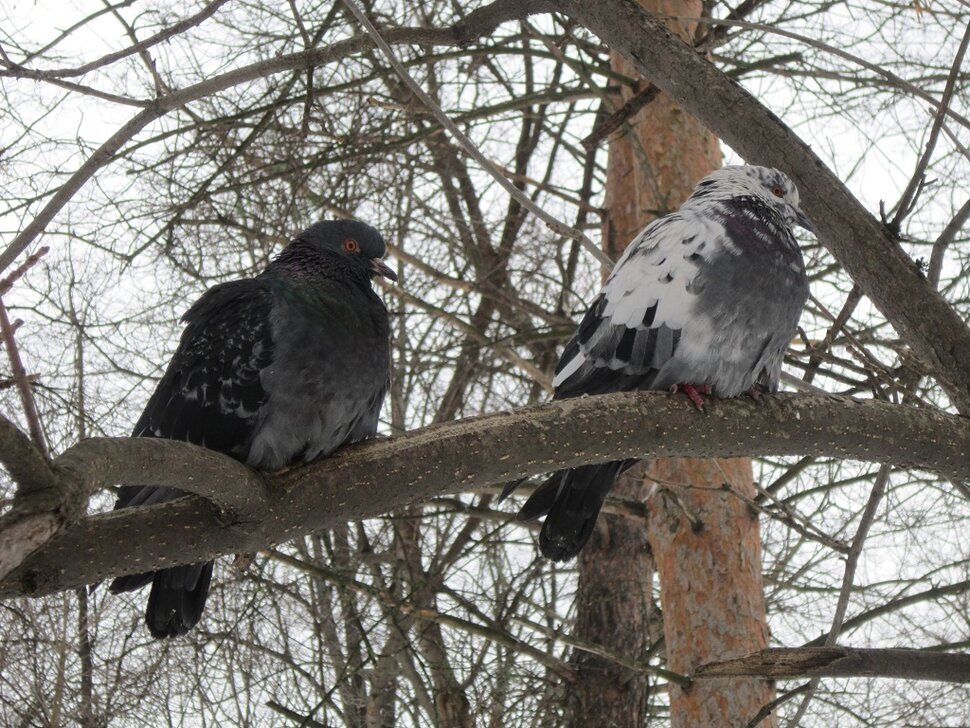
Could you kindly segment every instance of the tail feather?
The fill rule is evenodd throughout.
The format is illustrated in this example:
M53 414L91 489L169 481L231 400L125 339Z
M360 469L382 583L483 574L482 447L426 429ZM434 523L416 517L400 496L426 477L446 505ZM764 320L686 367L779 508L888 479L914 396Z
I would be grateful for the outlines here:
M154 638L174 637L185 634L200 620L207 598L213 567L212 561L204 563L191 564L150 572L121 576L115 579L110 586L110 592L117 593L132 591L150 583L152 584L145 615L146 625ZM115 508L141 507L174 500L187 494L175 488L161 487L126 486L121 489Z
M206 601L213 568L213 562L206 562L167 569L156 572L146 609L145 619L152 636L158 639L183 635L196 625L201 617Z
M553 560L562 561L575 557L591 536L600 510L619 473L636 461L623 460L558 471L540 485L519 511L518 518L522 520L531 520L542 515L546 516L539 538L540 549L544 556Z
M109 587L112 593L131 591L151 582L152 586L145 613L146 624L152 636L158 639L186 634L200 619L206 602L213 569L213 561L174 567L153 572L117 577Z

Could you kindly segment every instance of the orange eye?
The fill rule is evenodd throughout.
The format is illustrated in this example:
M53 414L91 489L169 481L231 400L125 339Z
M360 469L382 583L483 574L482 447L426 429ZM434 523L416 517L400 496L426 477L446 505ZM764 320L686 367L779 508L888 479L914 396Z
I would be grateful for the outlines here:
M347 238L343 243L343 248L346 252L351 253L357 252L359 248L358 242L351 238Z
M773 195L780 198L784 196L784 189L780 186L774 186L771 191Z

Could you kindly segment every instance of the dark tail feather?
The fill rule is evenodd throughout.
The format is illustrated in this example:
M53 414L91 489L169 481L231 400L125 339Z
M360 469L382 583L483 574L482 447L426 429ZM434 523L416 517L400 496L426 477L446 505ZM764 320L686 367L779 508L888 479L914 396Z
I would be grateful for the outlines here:
M159 639L184 635L200 620L206 602L213 569L213 562L187 565L142 574L119 577L112 582L110 589L113 594L133 590L152 582L152 586L145 613L146 624L152 636Z
M626 460L585 466L568 470L558 471L538 487L523 506L518 515L519 520L531 520L545 514L546 516L539 538L540 549L544 556L553 560L560 561L575 557L591 535L604 500L619 474L636 461Z
M153 637L158 639L183 635L196 625L201 617L206 601L213 568L213 562L181 566L156 572L146 610L146 623Z
M523 477L506 483L498 499L498 503L500 503L510 496L513 491L528 478Z
M213 561L174 567L162 570L118 577L112 583L109 590L113 593L128 592L152 583L145 616L147 627L154 638L174 637L185 634L199 621L205 605L213 568ZM165 487L126 486L121 489L115 508L139 507L170 501L187 495L181 490Z

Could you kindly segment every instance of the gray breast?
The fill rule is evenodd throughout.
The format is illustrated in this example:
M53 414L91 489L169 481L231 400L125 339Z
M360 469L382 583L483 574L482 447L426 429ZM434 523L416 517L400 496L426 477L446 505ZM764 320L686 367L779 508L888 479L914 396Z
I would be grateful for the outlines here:
M336 307L311 300L276 300L271 320L276 348L274 364L263 372L262 383L269 396L267 404L261 410L258 424L250 445L247 464L267 469L277 469L295 461L309 461L329 454L342 445L375 435L389 370L389 347L386 314L380 301L374 296L357 305Z
M764 218L744 209L726 209L720 213L725 239L719 253L703 264L694 283L699 296L691 320L685 325L676 355L661 372L655 385L658 389L682 382L710 384L716 396L735 397L759 383L771 391L777 390L785 350L796 331L797 323L808 294L808 285L801 253L789 229L770 217Z

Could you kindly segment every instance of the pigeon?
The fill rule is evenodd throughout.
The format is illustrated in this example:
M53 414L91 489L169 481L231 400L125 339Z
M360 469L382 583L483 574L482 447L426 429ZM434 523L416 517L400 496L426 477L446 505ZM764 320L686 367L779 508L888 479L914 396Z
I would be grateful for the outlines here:
M254 468L269 471L327 456L342 445L373 437L389 381L390 343L387 309L371 286L376 275L396 281L396 274L382 261L386 245L379 231L363 222L344 220L317 222L295 237L259 276L219 284L205 292L181 319L186 325L176 352L134 429L133 436L182 440L222 452ZM152 582L145 617L149 631L156 639L186 634L201 618L212 574L212 561L119 577L110 585L113 593L126 592ZM122 486L114 509L146 506L183 497L185 492L169 487Z
M631 390L681 390L703 411L705 394L726 398L777 391L784 353L794 333L809 291L804 262L791 228L797 224L814 233L813 225L799 207L799 195L793 182L779 170L757 166L735 166L719 169L701 180L681 209L647 224L625 251L563 351L554 376L555 399ZM636 460L623 460L559 470L544 481L524 504L516 517L524 522L546 515L539 537L540 551L548 558L559 561L575 557L591 535L601 506L618 475ZM503 494L505 498L519 483L510 483Z

